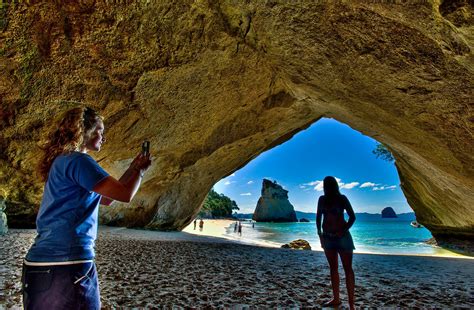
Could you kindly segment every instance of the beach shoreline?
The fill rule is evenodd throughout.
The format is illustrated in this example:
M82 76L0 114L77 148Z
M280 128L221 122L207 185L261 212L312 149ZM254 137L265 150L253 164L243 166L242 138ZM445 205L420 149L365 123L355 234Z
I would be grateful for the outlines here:
M185 232L162 232L100 226L96 248L96 262L98 269L102 303L105 310L120 307L167 307L226 308L230 307L297 308L320 308L320 304L330 299L331 293L327 263L323 253L316 251L303 251L246 245L230 240ZM474 283L468 279L474 274L474 264L471 259L363 254L354 254L354 268L356 276L356 306L361 307L474 307ZM7 235L0 237L2 241L0 280L3 288L0 297L0 307L21 307L21 288L20 281L22 261L35 236L35 230L11 229ZM341 295L343 302L347 302L342 269L341 267Z
M268 241L256 240L245 238L246 233L245 229L242 237L235 233L226 233L226 229L232 230L231 226L238 220L226 219L204 219L204 229L200 230L197 224L195 230L192 223L183 229L183 232L199 236L206 236L220 238L237 242L243 244L275 248L279 248L285 243L270 242ZM432 243L430 245L437 250L433 254L419 253L391 253L367 251L361 250L356 247L355 254L379 254L384 255L407 256L434 257L444 257L457 258L474 259L474 257L452 251L451 250L439 247ZM323 252L323 249L318 245L312 244L312 250L314 251Z

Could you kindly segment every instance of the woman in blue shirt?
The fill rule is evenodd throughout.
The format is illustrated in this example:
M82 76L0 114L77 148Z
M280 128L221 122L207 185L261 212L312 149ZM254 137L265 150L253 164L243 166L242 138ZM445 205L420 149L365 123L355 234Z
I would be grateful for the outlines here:
M95 256L94 245L97 234L99 204L109 205L114 200L129 203L138 190L144 173L151 165L150 154L138 154L121 178L117 180L100 167L88 152L98 152L105 141L103 119L95 110L85 107L79 107L67 111L51 133L47 142L43 149L43 156L40 162L39 171L46 182L43 197L36 222L37 234L34 243L29 250L24 261L22 278L23 288L23 304L25 309L100 309L100 299L96 267L93 260Z
M352 261L354 244L349 230L355 221L355 215L350 203L346 196L340 194L337 180L331 176L327 176L323 181L324 195L320 196L318 203L316 219L316 225L322 248L323 248L330 267L330 274L333 293L333 299L322 306L327 307L338 307L341 303L340 298L338 264L338 256L340 256L346 277L346 285L348 292L349 305L350 309L354 309L354 288L355 284L354 273L352 267ZM350 216L347 223L344 218L344 210ZM321 219L323 222L321 231Z

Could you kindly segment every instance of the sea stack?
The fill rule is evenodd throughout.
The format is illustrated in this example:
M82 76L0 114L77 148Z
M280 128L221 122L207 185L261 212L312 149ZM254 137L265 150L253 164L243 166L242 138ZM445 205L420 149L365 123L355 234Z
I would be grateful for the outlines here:
M258 201L256 208L253 215L253 220L260 222L298 222L294 208L288 199L288 191L283 189L282 186L278 185L276 181L273 182L264 178L262 184L261 196Z
M392 207L387 207L382 210L381 215L382 218L396 218L398 217Z

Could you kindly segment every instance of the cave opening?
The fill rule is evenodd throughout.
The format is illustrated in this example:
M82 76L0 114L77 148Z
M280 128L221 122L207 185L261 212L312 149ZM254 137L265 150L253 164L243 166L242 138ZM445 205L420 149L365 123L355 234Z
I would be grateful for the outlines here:
M329 175L337 179L341 194L348 196L358 220L351 229L357 252L363 253L417 254L438 255L449 254L425 242L432 238L430 231L424 227L416 228L412 225L416 218L400 187L400 179L391 153L379 142L334 119L322 118L295 135L288 141L260 154L245 166L222 179L215 184L197 218L214 218L225 217L225 211L212 211L210 205L219 205L213 200L221 198L235 202L234 207L227 208L227 212L233 208L233 215L243 221L243 235L234 234L234 223L228 225L225 236L234 239L244 239L249 242L277 244L284 244L296 239L306 239L314 250L321 249L314 225L318 197L323 194L322 180ZM261 194L264 179L270 180L288 192L288 200L294 208L298 220L307 219L308 223L254 223L251 219ZM382 218L383 209L396 212L396 218ZM184 231L194 231L192 222Z

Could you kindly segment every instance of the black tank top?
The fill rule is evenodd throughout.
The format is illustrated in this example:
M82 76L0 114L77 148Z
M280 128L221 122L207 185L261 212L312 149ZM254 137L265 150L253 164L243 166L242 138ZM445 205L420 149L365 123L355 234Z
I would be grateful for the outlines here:
M341 216L343 217L345 204L345 200L344 200L342 195L337 196L329 198L330 197L323 196L323 204L322 212L324 215Z

